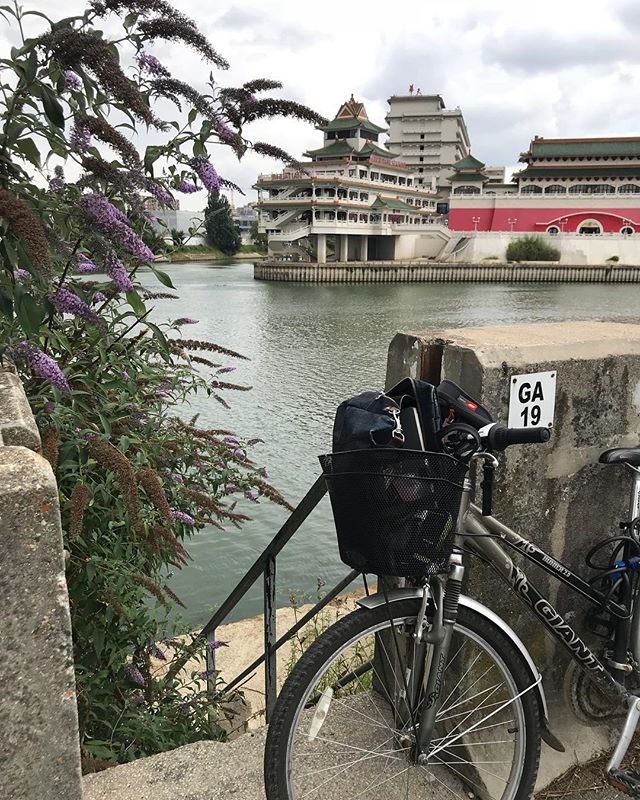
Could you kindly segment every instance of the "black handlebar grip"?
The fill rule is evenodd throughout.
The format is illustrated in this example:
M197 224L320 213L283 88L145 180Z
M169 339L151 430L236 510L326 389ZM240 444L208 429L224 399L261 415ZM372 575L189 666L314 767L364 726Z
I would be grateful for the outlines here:
M541 443L547 442L550 438L550 429L541 427L535 428L509 428L499 425L495 425L489 430L488 439L489 448L496 450L504 450L507 446L518 444Z

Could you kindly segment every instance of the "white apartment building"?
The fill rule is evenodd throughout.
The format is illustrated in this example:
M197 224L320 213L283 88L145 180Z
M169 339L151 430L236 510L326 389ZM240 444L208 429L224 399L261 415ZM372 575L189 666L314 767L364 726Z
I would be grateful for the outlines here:
M425 189L432 188L447 193L449 188L447 178L452 174L454 165L470 153L469 134L460 108L447 109L441 95L410 94L393 96L388 99L389 109L386 119L389 126L387 148L399 156L415 174L416 184Z

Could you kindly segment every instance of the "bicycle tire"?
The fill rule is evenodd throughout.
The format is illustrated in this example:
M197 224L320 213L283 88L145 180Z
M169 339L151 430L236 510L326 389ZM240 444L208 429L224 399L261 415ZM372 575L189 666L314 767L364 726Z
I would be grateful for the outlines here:
M269 727L265 748L264 767L266 796L268 800L301 800L302 792L295 792L291 787L290 751L292 747L293 728L302 712L301 705L311 691L310 684L314 683L325 666L330 665L338 652L349 643L360 642L377 626L389 624L389 608L392 609L394 625L408 622L417 616L419 601L412 599L396 603L389 607L383 605L373 609L360 609L339 620L320 636L301 657L282 688ZM532 684L531 672L517 649L510 640L493 622L474 610L460 606L456 630L462 635L475 637L491 652L495 653L510 676L518 693L525 692L515 701L521 710L522 734L524 741L521 761L522 765L516 786L510 786L508 796L506 790L500 797L509 796L510 800L527 800L532 794L537 774L540 752L540 730L539 707L534 691L526 691ZM328 787L330 793L311 791L310 797L330 797L334 800L343 797L365 797L358 786L348 789L341 778L338 795L333 787ZM377 791L370 795L378 800L382 795ZM468 799L471 795L468 790L460 796Z

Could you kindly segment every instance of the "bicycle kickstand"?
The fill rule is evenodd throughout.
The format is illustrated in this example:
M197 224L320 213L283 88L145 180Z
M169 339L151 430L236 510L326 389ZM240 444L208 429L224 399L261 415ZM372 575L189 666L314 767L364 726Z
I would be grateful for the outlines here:
M640 800L640 770L621 770L620 766L637 727L640 716L640 697L634 700L628 711L626 720L618 743L607 766L607 777L610 783L621 791L634 798Z

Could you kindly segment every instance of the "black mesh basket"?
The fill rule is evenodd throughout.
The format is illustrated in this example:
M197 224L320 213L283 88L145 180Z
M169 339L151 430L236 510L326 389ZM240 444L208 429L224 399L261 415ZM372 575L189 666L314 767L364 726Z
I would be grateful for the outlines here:
M361 572L396 576L417 577L446 572L451 552L467 466L447 454L396 449L369 449L321 455L320 460L329 491L342 561Z

